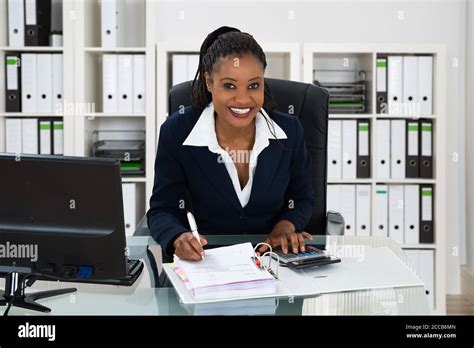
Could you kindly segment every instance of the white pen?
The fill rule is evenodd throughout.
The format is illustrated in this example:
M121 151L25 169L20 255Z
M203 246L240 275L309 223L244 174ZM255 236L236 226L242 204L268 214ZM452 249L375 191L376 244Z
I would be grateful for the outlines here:
M193 235L198 241L201 246L202 246L199 235L196 222L194 218L194 217L190 211L187 212L187 217L191 231ZM204 255L201 255L201 256L204 261Z

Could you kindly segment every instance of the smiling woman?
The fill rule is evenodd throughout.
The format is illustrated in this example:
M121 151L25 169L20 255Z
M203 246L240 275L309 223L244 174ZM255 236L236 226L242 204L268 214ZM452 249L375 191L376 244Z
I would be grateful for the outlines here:
M201 46L198 70L192 85L192 105L170 116L161 127L158 149L155 165L155 183L147 216L151 234L163 248L165 258L175 253L182 259L200 261L204 255L203 246L207 243L204 234L268 234L266 242L287 252L289 247L295 253L305 250L305 238L312 239L310 235L302 230L310 218L314 201L311 179L310 161L304 140L302 127L297 117L275 111L270 92L265 86L266 57L261 47L250 34L228 27L221 27L208 35ZM192 208L201 235L199 242L186 226L186 210ZM260 251L265 251L265 245Z

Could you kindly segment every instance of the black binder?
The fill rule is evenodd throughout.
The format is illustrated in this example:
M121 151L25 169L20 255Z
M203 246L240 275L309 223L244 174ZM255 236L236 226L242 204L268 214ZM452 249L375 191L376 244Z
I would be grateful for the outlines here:
M378 54L376 62L376 68L377 74L383 73L384 77L377 75L376 82L377 80L376 93L376 112L379 114L388 113L388 103L387 99L388 81L388 59L386 55L382 55ZM379 85L379 81L385 81L384 85Z
M420 120L420 127L419 125L420 133L420 143L419 141L420 149L420 178L433 178L433 122L430 120Z
M8 53L5 57L5 85L6 95L5 108L6 112L21 112L21 59L19 53Z
M434 241L434 190L432 185L422 184L420 187L420 236L419 234L420 243L433 243Z
M419 144L420 140L419 132L420 126L418 121L413 121L407 120L406 123L406 178L419 178L420 174L419 164L420 158L420 148Z
M25 46L49 46L49 35L51 31L51 0L33 0L30 8L25 2Z
M357 123L357 169L356 167L357 174L357 178L370 178L370 124L368 120L358 120ZM367 151L360 151L365 149Z

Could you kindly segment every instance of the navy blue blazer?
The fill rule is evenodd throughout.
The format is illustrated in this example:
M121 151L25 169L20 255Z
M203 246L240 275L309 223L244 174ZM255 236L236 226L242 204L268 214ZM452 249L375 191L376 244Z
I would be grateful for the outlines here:
M218 154L211 152L207 147L187 146L182 145L193 128L204 109L187 106L182 113L177 112L167 118L161 127L155 166L154 188L150 200L150 208L147 214L148 224L152 237L168 252L172 250L172 243L179 234L190 230L186 216L186 211L191 208L200 234L207 235L269 234L276 223L281 220L288 220L294 224L297 232L302 231L309 221L311 216L314 202L314 196L311 180L311 164L304 140L302 125L297 117L274 111L268 112L269 116L282 128L287 135L287 139L269 139L270 144L259 154L249 201L245 207L241 206L230 177L223 162L218 160Z

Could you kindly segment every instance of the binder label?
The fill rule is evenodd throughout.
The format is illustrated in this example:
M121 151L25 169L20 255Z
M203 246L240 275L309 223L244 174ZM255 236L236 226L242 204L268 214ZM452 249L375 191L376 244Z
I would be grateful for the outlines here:
M386 68L386 60L385 58L383 59L377 59L376 65L377 69L377 92L386 92L387 90Z
M408 155L411 156L418 156L418 128L419 128L417 123L409 123L408 126Z
M432 221L432 188L422 188L422 221Z
M369 124L367 123L361 123L358 125L359 137L358 145L359 149L359 156L369 156Z
M17 90L18 88L18 58L16 57L7 57L6 61L7 67L7 90Z
M422 144L421 155L424 156L432 156L432 149L431 151L432 145L431 137L432 131L432 125L429 123L422 123L421 132L422 130Z
M36 17L37 13L36 8L36 0L25 0L25 21L27 25L36 25Z

